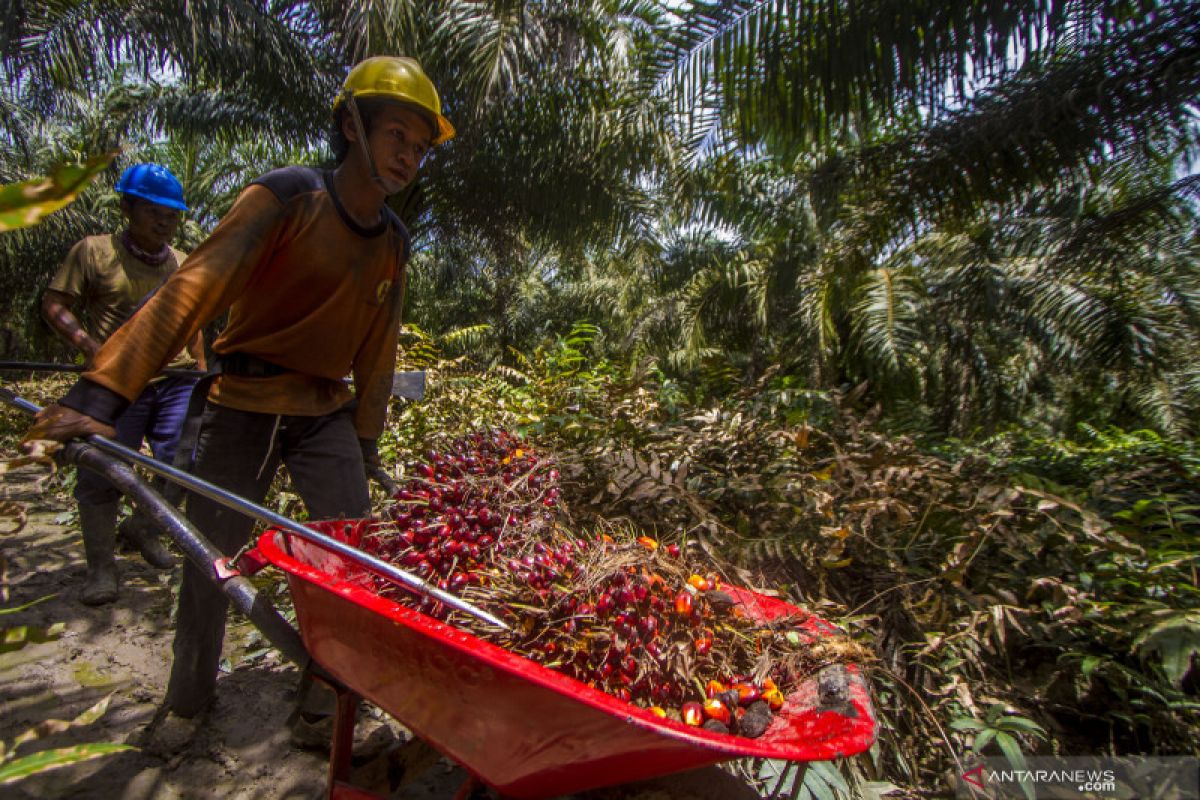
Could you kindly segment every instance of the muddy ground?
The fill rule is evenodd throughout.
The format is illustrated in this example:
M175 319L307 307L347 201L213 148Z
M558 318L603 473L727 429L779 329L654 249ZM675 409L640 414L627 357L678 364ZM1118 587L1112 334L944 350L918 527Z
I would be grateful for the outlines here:
M131 550L118 553L123 585L116 604L94 609L77 602L85 571L81 540L70 500L58 479L47 482L45 467L23 467L0 478L0 499L19 503L29 518L23 530L0 535L0 552L8 566L0 608L11 609L47 597L26 610L0 617L0 628L65 626L60 638L11 650L0 646L0 741L7 747L25 731L50 719L69 720L110 696L106 713L93 723L21 744L18 755L74 744L101 742L132 744L132 749L36 775L0 787L0 796L14 800L69 797L84 800L148 800L152 798L235 798L239 800L295 800L324 797L328 758L319 745L296 746L287 724L299 671L263 643L256 630L242 618L232 615L215 706L184 750L172 756L155 756L143 744L145 730L160 708L169 668L174 587L180 570L156 571ZM354 784L395 800L451 800L467 777L461 769L415 742L401 724L368 705L357 728ZM586 794L586 800L685 800L730 800L759 796L725 772L712 768L649 783ZM286 607L286 591L279 588L278 601ZM261 590L274 593L277 587L266 582ZM11 529L10 520L0 520L0 528Z

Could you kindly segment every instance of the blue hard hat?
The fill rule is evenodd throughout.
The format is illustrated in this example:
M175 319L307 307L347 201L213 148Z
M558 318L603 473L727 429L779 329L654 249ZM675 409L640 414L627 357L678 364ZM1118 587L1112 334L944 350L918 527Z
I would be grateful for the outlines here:
M151 163L144 163L131 166L125 169L116 185L116 191L121 194L135 196L159 205L184 211L188 210L183 197L183 189L181 183L166 167Z

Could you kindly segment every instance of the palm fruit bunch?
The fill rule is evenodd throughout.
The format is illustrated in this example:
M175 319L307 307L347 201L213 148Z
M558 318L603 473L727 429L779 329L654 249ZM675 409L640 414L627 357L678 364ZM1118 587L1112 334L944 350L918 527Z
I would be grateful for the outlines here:
M751 620L723 587L719 574L685 555L677 544L663 544L634 530L615 527L583 537L571 533L561 504L558 470L509 431L491 431L462 437L409 469L410 478L396 491L380 522L363 538L362 548L503 619L511 628L502 632L428 597L418 597L382 578L376 578L376 591L620 699L648 708L652 713L716 731L756 737L765 730L789 688L830 658L818 638L790 617L765 624Z

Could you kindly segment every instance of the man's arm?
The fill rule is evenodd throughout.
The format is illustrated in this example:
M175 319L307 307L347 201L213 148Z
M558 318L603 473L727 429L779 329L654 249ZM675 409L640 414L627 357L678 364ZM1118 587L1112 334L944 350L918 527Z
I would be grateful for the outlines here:
M193 338L187 346L187 351L191 357L195 359L198 371L207 371L205 344L202 328L201 330L197 330Z
M89 335L71 309L77 298L63 292L47 289L43 295L41 307L43 316L54 331L66 342L83 354L85 366L90 368L96 352L100 349L100 343Z

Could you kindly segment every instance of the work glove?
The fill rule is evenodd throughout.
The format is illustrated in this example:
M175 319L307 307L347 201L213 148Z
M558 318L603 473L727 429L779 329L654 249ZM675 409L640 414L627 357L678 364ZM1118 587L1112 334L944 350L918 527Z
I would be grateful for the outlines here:
M376 439L359 438L364 464L365 474L369 482L373 480L377 483L391 496L397 491L397 485L384 467L379 453Z
M23 438L21 450L28 453L36 440L51 440L65 443L74 439L94 435L99 435L109 438L115 438L115 428L79 411L55 403L45 407L35 415L34 422Z

